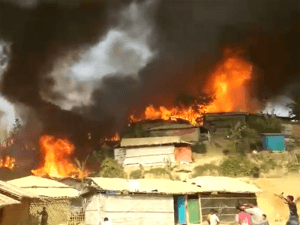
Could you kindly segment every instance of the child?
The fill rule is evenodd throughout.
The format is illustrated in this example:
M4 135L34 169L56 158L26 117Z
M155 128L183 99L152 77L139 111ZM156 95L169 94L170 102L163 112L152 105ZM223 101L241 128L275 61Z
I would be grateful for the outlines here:
M210 225L217 225L221 222L220 221L217 215L216 216L217 212L217 211L213 209L211 211L210 221Z
M263 214L263 219L264 225L269 225L269 222L268 222L266 214Z

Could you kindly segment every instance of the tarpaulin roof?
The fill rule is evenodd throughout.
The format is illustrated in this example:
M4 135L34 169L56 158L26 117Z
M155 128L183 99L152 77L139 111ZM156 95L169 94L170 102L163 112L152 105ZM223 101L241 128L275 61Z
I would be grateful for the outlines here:
M9 197L2 194L0 194L0 207L3 207L9 205L21 204L21 202Z
M190 179L186 182L190 183L194 183L192 184L198 185L205 190L210 191L224 192L237 193L253 193L262 192L259 188L254 185L246 183L236 178L225 177L219 176L202 176L192 179Z
M184 143L188 143L189 145L189 142L186 142L182 140L180 136L165 136L163 137L155 137L137 138L123 138L121 141L120 146L123 147L143 146L164 145L167 144Z
M39 198L39 196L33 192L28 191L21 188L17 186L13 185L8 182L0 181L0 192L4 194L8 194L9 195L14 196L18 199L27 198Z
M8 181L8 183L12 184L26 190L28 190L40 196L43 196L57 198L74 198L79 196L79 192L75 189L71 187L60 182L45 178L33 176L29 176L25 177Z
M136 193L147 193L170 194L182 194L195 193L199 193L203 190L195 185L193 185L185 182L168 180L166 179L145 179L129 180L118 178L95 178L87 178L92 180L97 186L103 190L120 191L126 191Z

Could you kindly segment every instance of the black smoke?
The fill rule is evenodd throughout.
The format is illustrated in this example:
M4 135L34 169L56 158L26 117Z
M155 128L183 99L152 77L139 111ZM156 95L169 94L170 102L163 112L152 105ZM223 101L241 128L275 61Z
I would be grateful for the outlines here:
M7 72L3 75L1 91L10 101L22 103L35 109L38 117L43 123L45 132L56 133L66 133L78 140L84 140L88 130L100 137L125 126L129 115L134 112L139 115L148 104L171 106L175 104L176 97L181 94L197 95L202 92L205 81L221 57L223 48L228 47L238 47L244 50L246 59L255 65L251 92L260 100L267 99L282 93L286 86L299 81L299 39L299 1L293 0L284 1L280 0L239 0L218 1L204 0L184 0L180 1L166 0L157 0L155 10L149 14L153 22L153 32L149 44L152 50L156 50L160 53L134 77L120 74L112 74L99 81L99 89L94 90L93 97L94 104L88 107L78 107L71 112L62 110L58 107L43 100L40 94L41 90L46 90L50 95L55 82L48 75L54 68L54 60L80 48L90 47L99 42L105 33L117 24L116 12L128 5L130 1L77 1L69 6L61 3L66 1L39 1L35 7L20 7L2 0L1 5L0 32L1 38L13 43L11 48L12 53ZM51 98L63 99L66 97L53 92Z
M102 36L107 32L110 27L113 27L117 20L113 15L130 3L130 1L111 1L99 0L91 1L81 0L63 1L49 0L31 1L31 4L23 4L22 1L15 1L1 0L0 5L0 38L6 42L12 43L10 50L9 62L6 70L2 76L1 85L1 92L10 102L22 104L33 109L36 116L43 126L43 132L49 134L61 135L70 137L78 146L83 145L87 138L88 132L92 132L94 140L112 131L110 129L115 120L104 112L99 111L95 121L90 120L70 111L63 110L59 107L43 99L40 93L45 90L49 93L54 85L54 79L48 75L54 68L54 61L60 58L63 60L64 56L77 50L83 47L91 47L100 41ZM51 98L63 99L65 97L58 94L53 91Z

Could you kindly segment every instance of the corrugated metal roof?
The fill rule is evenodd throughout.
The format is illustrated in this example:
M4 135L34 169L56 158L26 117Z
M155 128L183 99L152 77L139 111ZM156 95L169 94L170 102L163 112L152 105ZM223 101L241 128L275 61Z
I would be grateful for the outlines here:
M0 207L3 207L9 205L21 204L21 202L9 197L2 194L0 194Z
M165 136L163 137L156 137L138 138L123 138L121 141L120 146L123 147L144 146L163 145L165 144L186 143L189 143L184 141L182 141L180 136Z
M189 124L166 124L168 125L164 125L151 128L147 129L150 131L155 130L165 130L172 129L170 130L175 129L180 129L195 128L199 128Z
M254 185L246 183L236 178L225 177L219 176L214 177L212 176L201 176L203 177L198 177L187 181L188 183L192 183L196 185L200 185L204 190L211 191L225 192L236 193L253 193L262 192L259 188Z
M199 193L203 190L195 185L193 185L185 182L168 180L166 179L145 179L129 180L117 178L95 178L89 178L103 190L120 191L125 191L137 193L149 193L172 194L182 194L195 193Z
M27 198L40 198L39 196L34 193L23 189L17 186L11 184L7 182L1 181L0 182L0 192L5 194L6 193L13 196L17 197L18 199Z
M28 190L40 196L59 198L65 198L63 197L71 198L75 198L79 196L79 192L75 189L71 187L60 182L45 178L33 176L29 176L17 179L8 181L8 183L12 184L26 190Z

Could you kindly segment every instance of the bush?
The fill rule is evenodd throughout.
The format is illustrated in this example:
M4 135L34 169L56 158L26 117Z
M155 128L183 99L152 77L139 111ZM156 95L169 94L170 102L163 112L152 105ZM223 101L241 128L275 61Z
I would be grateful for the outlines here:
M123 169L114 159L108 158L104 160L101 165L100 170L99 176L101 177L116 178L125 178L126 176L126 175Z
M199 177L197 176L202 176L206 171L213 172L215 170L219 171L219 166L218 166L214 164L206 164L199 166L195 167L193 171L192 178Z
M146 171L145 170L145 174L150 174L148 173L160 176L161 175L165 175L165 174L169 175L168 171L164 168L151 168L150 170Z
M207 152L206 145L204 143L200 143L198 142L193 146L192 147L192 152L203 154L204 154Z
M226 176L231 176L235 177L240 176L251 176L254 167L257 166L256 164L251 162L251 161L244 157L238 157L240 158L234 157L229 157L229 158L223 161L219 167L219 171L221 175Z
M133 179L139 179L143 178L143 175L142 170L138 169L139 170L135 170L130 173L130 178Z

